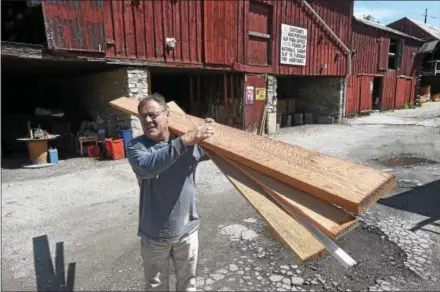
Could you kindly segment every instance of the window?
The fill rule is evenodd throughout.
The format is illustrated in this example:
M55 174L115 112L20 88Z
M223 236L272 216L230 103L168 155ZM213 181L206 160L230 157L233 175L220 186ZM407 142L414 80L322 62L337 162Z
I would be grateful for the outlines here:
M390 43L388 55L388 69L390 69L397 70L401 68L402 59L403 51L403 40L401 39L390 39Z

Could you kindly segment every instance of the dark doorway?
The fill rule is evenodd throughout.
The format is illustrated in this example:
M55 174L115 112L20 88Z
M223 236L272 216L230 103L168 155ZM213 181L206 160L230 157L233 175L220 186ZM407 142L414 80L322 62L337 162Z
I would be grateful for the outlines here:
M381 90L383 78L381 77L375 77L373 80L373 90L372 99L373 97L372 104L372 109L375 110L379 110L381 106Z
M190 97L190 80L188 74L153 72L151 75L151 93L158 93L164 96L167 102L171 101L175 101L185 112L189 113L190 111L189 105Z

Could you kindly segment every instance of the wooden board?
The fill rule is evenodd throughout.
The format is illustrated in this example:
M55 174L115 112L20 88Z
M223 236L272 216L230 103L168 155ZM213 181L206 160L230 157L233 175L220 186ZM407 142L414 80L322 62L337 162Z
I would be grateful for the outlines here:
M324 201L315 198L269 177L259 173L254 170L225 158L228 163L261 187L272 196L273 196L276 202L280 201L282 208L289 214L295 213L300 215L305 219L309 221L320 230L333 239L337 239L348 232L354 229L357 225L357 219L338 208Z
M205 148L211 150L222 157L228 158L256 170L261 173L283 182L308 194L340 206L355 213L363 213L378 199L393 188L396 184L395 176L366 166L360 165L286 143L255 135L216 123L214 127L217 134L199 143ZM192 128L202 124L205 120L173 111L171 112L169 123L169 128L180 136ZM137 107L138 101L133 99L123 97L109 102L112 106L127 113L137 115Z
M279 239L293 252L294 252L301 261L308 261L316 258L322 255L326 252L324 247L310 232L265 195L265 191L259 186L235 169L224 160L209 151L210 158L234 186L257 211L271 228L272 228Z
M289 214L295 213L300 215L333 239L337 239L353 229L357 226L357 219L337 207L292 188L280 182L262 174L248 167L241 165L228 159L224 159L228 163L266 191L269 196L275 197L275 201L280 203L281 207ZM174 102L167 103L170 110L183 113L185 112Z
M226 177L244 197L257 211L276 235L285 245L288 248L296 254L301 261L307 261L325 253L324 247L312 234L293 218L287 214L274 202L267 196L267 192L246 176L232 167L230 163L222 159L212 152L207 152L213 162L222 172ZM170 110L182 113L185 113L178 105L173 102L168 102L167 104ZM303 241L307 241L307 247L304 246Z

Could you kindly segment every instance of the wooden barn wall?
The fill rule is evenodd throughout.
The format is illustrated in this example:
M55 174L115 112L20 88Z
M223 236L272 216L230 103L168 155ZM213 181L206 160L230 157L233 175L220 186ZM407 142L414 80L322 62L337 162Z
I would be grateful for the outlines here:
M319 75L342 76L346 75L346 54L307 8L298 1L264 0L178 0L151 1L135 0L101 0L83 4L76 8L78 1L47 1L51 7L49 15L62 15L67 20L67 14L81 16L89 22L82 24L80 31L73 23L70 34L69 26L58 34L63 42L62 35L68 40L78 40L77 34L83 35L81 46L72 44L68 46L90 51L105 52L105 57L160 62L176 66L196 65L209 64L251 72L288 75ZM351 35L353 0L330 1L326 0L308 0L310 4L341 40L348 46ZM308 34L305 66L280 65L280 38L282 23L308 29ZM168 37L173 37L177 40L175 50L167 51L164 39ZM270 35L270 39L265 40L254 35L249 36L249 30ZM92 32L99 35L93 39L87 36ZM75 6L76 14L72 14L71 6ZM61 22L51 28L61 27ZM95 49L100 44L102 49ZM325 64L328 68L320 69ZM96 27L90 26L97 23Z
M355 115L365 109L361 104L362 76L372 76L383 77L381 95L381 110L388 110L396 108L401 108L403 105L398 101L396 104L396 95L406 103L414 100L413 95L414 93L415 79L417 75L417 67L419 60L415 57L420 47L421 43L415 40L398 36L388 32L364 25L354 21L353 25L352 48L357 51L353 57L353 73L349 79L346 109L346 115ZM380 38L404 38L404 48L400 70L379 70L380 51ZM396 93L396 88L398 77L403 75L412 78L400 83L409 88ZM406 95L400 98L400 94Z
M202 60L202 1L146 1L116 0L105 0L104 4L105 22L105 30L106 40L114 40L114 45L107 45L106 57L115 58L122 58L168 62L200 64ZM164 41L168 37L177 39L175 50L167 52Z
M423 39L427 39L432 38L432 36L424 30L412 22L404 18L386 26L395 29L417 38Z
M355 22L353 24L353 31L352 48L356 51L353 57L353 74L363 73L376 74L382 74L389 73L379 70L380 38L404 38L404 49L401 68L397 71L397 75L415 76L417 68L416 55L421 44L415 40L401 37L385 31L384 31Z
M274 0L274 28L274 55L273 70L275 74L292 75L330 75L341 76L346 75L346 56L338 45L321 26L311 13L297 1L280 1ZM280 32L281 23L300 27L307 28L308 34L305 66L280 65ZM351 12L346 8L351 6L353 1L333 1L315 0L310 2L312 7L340 38L348 38L351 23L350 18ZM322 70L320 68L322 64L327 64L327 68ZM339 58L336 53L340 53Z
M203 21L205 62L212 64L225 64L230 65L239 60L243 62L244 53L243 30L244 25L243 16L244 2L241 0L223 0L221 1L203 1L203 7L204 17Z
M93 1L42 1L42 9L44 17L48 48L52 49L83 52L88 52L105 54L105 46L103 5L103 0Z
M104 0L104 14L110 16L104 18L106 39L115 43L107 45L106 57L148 60L171 63L214 64L232 66L238 64L254 66L254 70L262 69L263 73L282 74L320 75L333 75L342 76L346 74L346 57L343 51L321 26L308 10L295 1L264 0L186 1L139 1L139 5L129 0ZM306 66L296 66L280 65L280 37L281 23L307 28L308 34ZM310 4L340 38L347 44L350 38L353 0L330 1L322 0L309 0ZM268 32L271 36L269 45L256 46L250 41L248 32L253 20L249 18L251 3L258 3L270 8ZM164 45L166 37L174 37L177 41L175 50L167 54ZM255 62L262 63L267 59L269 64L265 66L255 66ZM328 68L321 70L321 64L326 64ZM251 63L247 56L251 53Z

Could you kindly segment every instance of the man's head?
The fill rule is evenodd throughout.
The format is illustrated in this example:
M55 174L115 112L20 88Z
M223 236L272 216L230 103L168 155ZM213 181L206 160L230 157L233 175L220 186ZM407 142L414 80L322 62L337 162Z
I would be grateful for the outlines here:
M143 129L144 135L151 139L155 141L162 141L168 139L169 137L168 121L169 113L165 99L163 96L157 93L154 93L140 100L138 107L139 118Z

